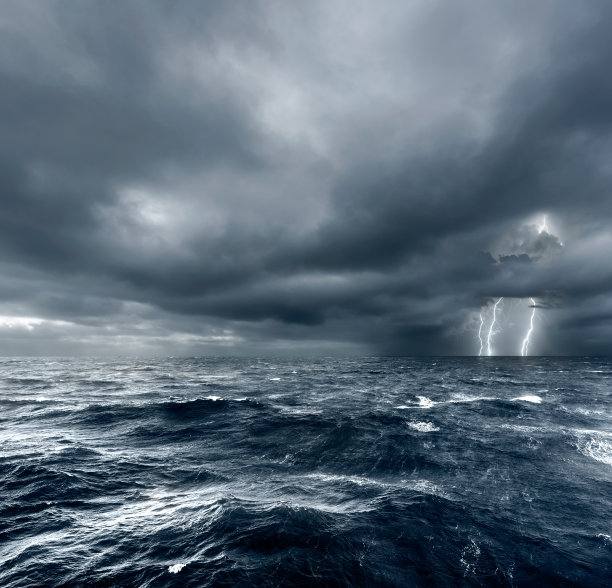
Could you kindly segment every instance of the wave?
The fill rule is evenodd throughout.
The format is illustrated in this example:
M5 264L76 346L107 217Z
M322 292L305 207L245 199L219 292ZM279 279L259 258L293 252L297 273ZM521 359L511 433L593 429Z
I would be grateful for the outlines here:
M402 410L417 408L422 408L429 409L437 406L441 406L468 403L475 403L484 402L497 403L501 405L514 402L528 402L538 404L542 402L542 397L535 395L521 395L523 396L508 399L500 397L488 396L472 396L455 392L452 397L444 400L433 400L424 396L417 396L418 402L408 405L409 404L396 405L395 408Z
M532 403L539 404L542 402L542 398L540 396L534 395L524 395L519 397L511 399L513 401L519 401L528 402Z
M411 429L421 432L435 432L441 429L430 422L409 422L408 425Z
M607 369L603 359L577 366L569 360L476 362L462 359L394 359L273 361L194 359L145 362L63 362L48 379L48 365L35 360L14 364L1 361L0 518L1 555L0 585L12 588L27 586L252 586L557 585L606 585L612 571L610 531L604 527L612 507L608 486L612 462L611 403L607 374L579 371ZM40 392L28 378L51 382L54 390Z
M168 571L173 574L177 574L185 567L190 563L188 562L181 562L170 565L168 568Z
M599 462L612 466L612 433L605 433L597 431L576 431L577 440L576 447L580 453Z

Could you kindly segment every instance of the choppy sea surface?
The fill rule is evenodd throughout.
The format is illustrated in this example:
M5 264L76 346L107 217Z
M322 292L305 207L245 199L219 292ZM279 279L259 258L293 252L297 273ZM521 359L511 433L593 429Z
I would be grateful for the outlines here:
M155 361L47 359L0 359L0 586L502 586L612 586L612 360L580 358L386 358L295 360L193 358Z

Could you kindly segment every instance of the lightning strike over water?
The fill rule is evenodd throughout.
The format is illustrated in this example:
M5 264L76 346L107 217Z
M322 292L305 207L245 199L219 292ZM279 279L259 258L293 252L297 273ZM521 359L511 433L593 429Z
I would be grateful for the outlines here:
M482 356L482 354L484 347L484 343L482 337L482 328L484 323L484 319L482 313L482 311L479 316L480 318L480 323L478 333L479 342L480 342L479 356Z
M489 329L487 337L487 352L488 356L492 355L491 341L494 334L494 329L496 321L496 314L497 308L500 303L503 299L503 297L500 297L493 307L493 315L491 323Z
M478 330L479 356L486 355L491 356L496 354L492 346L494 336L508 325L510 333L514 333L515 319L519 318L515 314L516 306L511 296L510 304L505 310L504 314L498 322L497 310L504 297L500 297L493 305L490 298L481 309L479 316L480 322ZM535 223L532 216L527 224L522 226L528 228L532 236L535 229L539 234L538 243L543 253L533 257L534 266L542 259L544 264L552 258L546 256L548 252L558 253L558 248L565 246L561 239L551 231L556 230L548 225L548 215L543 213ZM529 347L534 328L534 323L537 305L534 298L529 298L531 310L529 327L521 343L520 355L526 357L529 353ZM506 346L508 342L508 333L506 333L504 339L500 345L502 354L506 351ZM486 333L484 333L485 323L488 319L491 312L491 320ZM499 254L498 262L503 262L503 255ZM516 341L512 344L516 350L518 346ZM523 310L521 312L520 324L523 320ZM473 326L473 314L469 320ZM519 306L523 309L523 298ZM540 309L546 307L540 305Z
M526 356L528 352L528 348L530 340L533 330L533 323L535 315L536 305L534 298L530 298L532 310L530 321L530 326L528 331L523 341L521 349L521 355Z

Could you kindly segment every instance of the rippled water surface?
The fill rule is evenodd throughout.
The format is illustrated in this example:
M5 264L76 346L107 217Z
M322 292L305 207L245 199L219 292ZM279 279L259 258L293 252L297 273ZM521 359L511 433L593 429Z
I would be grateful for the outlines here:
M415 359L235 360L206 358L135 361L0 359L0 586L396 586L503 585L611 586L612 582L612 361L599 359Z

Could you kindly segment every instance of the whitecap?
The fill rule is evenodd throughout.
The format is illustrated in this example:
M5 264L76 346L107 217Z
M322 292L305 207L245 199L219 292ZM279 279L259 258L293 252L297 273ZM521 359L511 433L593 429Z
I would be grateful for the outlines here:
M168 571L173 574L177 574L188 564L184 563L178 563L168 567Z
M542 402L542 398L540 396L534 395L524 395L524 396L513 398L512 401L521 401L539 404L540 403Z
M431 422L409 422L408 425L410 428L420 432L431 432L440 431L439 427L437 427Z
M206 396L205 399L208 400L216 401L223 400L223 398L218 396L212 395L208 395L210 396Z
M612 438L604 433L594 431L587 434L584 432L578 435L577 449L582 454L595 460L608 465L612 465Z
M429 408L434 406L437 403L424 396L416 396L419 400L419 407L425 408Z
M274 377L276 378L271 378L268 380L273 381L279 381L282 379L279 377Z

